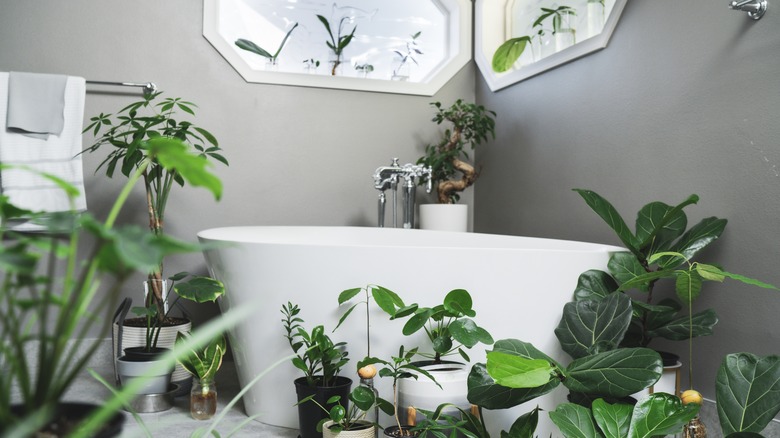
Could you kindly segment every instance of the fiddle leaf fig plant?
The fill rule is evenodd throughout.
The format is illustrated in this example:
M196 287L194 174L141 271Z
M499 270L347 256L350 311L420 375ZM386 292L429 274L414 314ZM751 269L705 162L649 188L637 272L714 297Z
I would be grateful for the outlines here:
M724 359L718 372L716 382L716 400L719 419L724 436L740 433L752 433L759 434L780 411L780 357L776 355L762 357L749 353L736 353L727 355Z
M467 161L469 157L467 147L473 150L479 145L487 141L489 137L495 137L495 119L496 113L474 103L468 103L459 98L449 107L443 107L440 102L431 103L438 111L432 120L438 125L447 122L452 127L445 130L439 143L426 145L425 155L418 159L417 164L432 168L431 180L436 187L438 197L438 202L443 204L456 203L460 197L459 193L474 184L480 174L475 167ZM420 178L420 185L427 184L427 178ZM454 179L457 174L462 176L458 179Z

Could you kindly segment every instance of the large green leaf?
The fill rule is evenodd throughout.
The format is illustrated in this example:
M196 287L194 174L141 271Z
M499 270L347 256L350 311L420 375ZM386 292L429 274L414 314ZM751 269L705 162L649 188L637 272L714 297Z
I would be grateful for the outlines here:
M493 346L493 351L498 351L531 359L543 359L554 364L557 368L562 368L560 364L544 353L537 349L530 343L514 339L503 339L495 342Z
M607 343L616 346L620 344L631 321L632 313L631 299L623 293L613 293L605 298L598 301L590 300L569 302L564 306L562 318L558 326L555 330L555 334L560 342L562 349L575 359L583 357L591 353L591 348L598 343Z
M556 374L556 367L548 361L541 359L530 359L515 355L497 351L492 351L487 353L487 369L490 376L494 379L497 384L511 388L535 388L545 385L555 378Z
M371 289L371 295L376 303L383 311L389 315L394 316L397 308L401 308L405 306L402 300L398 295L386 288L378 286Z
M662 371L662 361L660 355L651 349L643 348L623 348L580 358L572 362L565 371L564 385L572 391L618 398L622 398L637 392L655 383L660 378Z
M700 406L696 404L683 405L679 397L664 393L657 393L639 401L634 407L629 430L628 438L648 438L680 433L684 424L696 416L699 410Z
M465 347L470 348L479 343L487 344L488 345L493 343L493 338L486 330L480 327L472 320L468 318L459 318L451 323L449 327L451 337L465 346Z
M671 298L664 298L655 305L646 303L636 300L632 301L635 311L641 309L640 315L644 315L646 326L648 330L653 330L663 326L671 322L682 308L679 302Z
M671 321L664 325L656 328L647 332L648 336L653 337L660 337L671 340L685 340L691 337L707 336L713 334L713 327L717 324L718 320L717 315L713 309L708 309L695 314L691 317L684 315Z
M510 408L548 393L557 387L560 382L559 380L552 380L546 385L535 388L508 388L497 384L488 373L485 365L478 363L473 366L468 377L468 399L471 404L477 405L487 409L505 409Z
M269 52L257 45L253 42L249 40L245 39L239 39L235 41L235 45L242 49L259 55L266 58L270 59L273 57Z
M193 186L199 187L203 187L210 191L216 199L220 199L222 192L222 184L218 177L208 171L206 167L210 164L204 157L190 153L189 154L187 145L179 140L172 138L156 137L148 140L145 147L149 150L149 153L159 161L167 170L174 170L188 183Z
M599 299L605 297L618 289L618 285L613 277L606 272L599 270L588 270L579 276L577 285L574 292L574 300L580 300Z
M762 357L749 353L737 353L726 355L717 374L716 387L716 398L718 413L722 430L725 436L737 432L751 432L760 433L780 410L780 356L774 355Z
M694 270L687 270L683 271L678 271L675 282L675 287L676 293L682 302L686 303L690 306L693 301L698 297L701 291L703 281L701 276Z
M501 430L500 438L533 438L538 422L539 407L537 406L535 409L519 417L511 426L509 432Z
M715 240L721 235L727 224L727 220L714 217L710 217L704 219L690 229L672 246L671 251L680 253L689 260L693 259L696 254ZM672 258L668 258L665 263L659 262L662 267L672 267L680 261L676 261Z
M554 411L549 412L550 419L558 427L565 438L599 438L603 436L596 427L591 411L585 407L571 403L566 403L558 405Z
M778 290L778 287L761 281L738 274L734 274L720 269L712 265L696 263L696 272L706 279L716 281L723 281L724 278L728 278L739 281L746 284L763 288Z
M608 263L608 270L620 285L634 281L636 287L643 291L647 291L647 284L637 283L636 279L644 276L647 272L638 259L633 254L626 252L619 252L612 255Z
M530 37L526 36L519 37L510 39L500 45L494 54L491 62L493 70L499 73L508 71L523 53L527 45L531 43Z
M465 289L456 289L449 292L445 297L443 303L444 308L451 314L455 316L460 316L475 317L476 314L472 307L473 303L471 296Z
M576 192L584 199L588 206L602 218L616 233L618 237L628 249L638 257L640 257L637 239L630 230L623 219L614 207L605 199L596 193L590 190L580 189L572 189Z
M687 226L687 217L681 209L677 209L661 202L653 202L644 206L638 213L636 224L636 237L640 243L640 247L643 252L647 254L651 254L657 251L667 249L673 241L682 235Z
M185 282L177 283L173 286L176 293L180 297L194 301L198 303L213 302L224 293L224 285L219 281L209 277L194 277Z
M606 438L624 438L628 435L633 409L631 405L623 403L610 404L602 399L597 399L592 404L592 413L597 425Z

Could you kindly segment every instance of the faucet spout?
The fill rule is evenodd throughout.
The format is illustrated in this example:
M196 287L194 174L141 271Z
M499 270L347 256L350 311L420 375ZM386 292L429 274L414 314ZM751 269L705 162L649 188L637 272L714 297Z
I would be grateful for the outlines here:
M768 4L767 0L733 0L728 3L730 9L743 11L747 12L749 17L755 20L759 19L763 16L767 9Z

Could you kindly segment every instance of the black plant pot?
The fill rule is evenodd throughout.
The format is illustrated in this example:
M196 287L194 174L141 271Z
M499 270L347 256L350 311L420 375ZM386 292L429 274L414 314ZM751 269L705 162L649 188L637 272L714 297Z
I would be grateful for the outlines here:
M41 436L66 436L74 431L70 429L86 418L95 410L100 407L94 404L71 402L65 402L57 406L53 419L45 428L39 431L43 433ZM111 416L93 436L96 438L111 438L119 436L123 429L125 418L123 412L117 412ZM15 405L11 407L11 412L20 417L25 415L22 405ZM0 428L0 435L4 436L4 431L5 425Z
M388 437L394 438L409 437L415 437L420 433L416 431L410 431L414 426L403 426L399 429L397 425L384 428L384 435Z
M122 349L125 353L124 357L126 361L143 362L156 360L170 351L170 349L157 347L151 349L151 351L147 351L144 347L131 347Z
M313 395L315 400L329 411L336 404L326 404L327 400L336 395L341 396L340 402L342 406L348 409L349 398L348 398L351 388L352 380L346 377L337 376L333 386L309 386L305 377L299 378L294 381L298 401ZM299 424L300 432L300 438L322 438L322 433L316 430L317 424L328 415L316 404L311 401L307 401L298 405Z

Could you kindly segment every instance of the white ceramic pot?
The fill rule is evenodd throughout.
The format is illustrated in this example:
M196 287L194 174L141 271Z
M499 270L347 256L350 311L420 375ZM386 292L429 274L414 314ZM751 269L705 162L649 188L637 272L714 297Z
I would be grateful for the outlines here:
M178 331L189 335L192 325L190 321L186 321L186 323L179 325L161 328L157 346L163 348L173 348ZM127 348L145 346L146 338L146 327L136 327L124 326L122 332L122 349ZM188 393L191 386L192 376L181 365L177 364L172 375L171 380L181 386L181 391ZM118 350L118 324L114 322L112 340L113 340L114 358L121 354Z
M670 394L680 396L681 382L680 383L682 364L679 360L673 365L664 366L660 379L652 386L634 394L632 396L638 400L645 398L652 394L661 392Z
M148 361L133 361L127 360L124 356L117 359L116 363L121 385L124 386L136 378L143 376L148 376L151 371L150 369L157 366L160 362L156 360ZM136 393L139 394L162 394L167 392L171 381L171 375L172 369L165 369L156 373L148 380L144 384Z
M343 430L338 433L335 433L329 429L329 426L336 424L332 421L328 421L323 424L322 433L323 438L375 438L376 434L376 426L367 421L359 421L356 423L364 423L366 427L358 430Z
M466 411L471 408L467 398L468 390L467 382L469 367L462 363L450 362L440 364L419 366L424 370L430 373L442 387L440 389L435 383L425 376L419 375L417 379L401 379L398 383L399 411L402 424L417 424L421 418L422 413L414 412L418 409L430 411L435 411L438 406L443 403L451 403ZM444 411L453 414L458 413L454 407ZM412 421L408 417L414 413L418 416ZM414 408L411 412L409 408Z
M464 232L468 231L468 205L464 204L423 204L419 206L419 228L427 230L449 231Z

